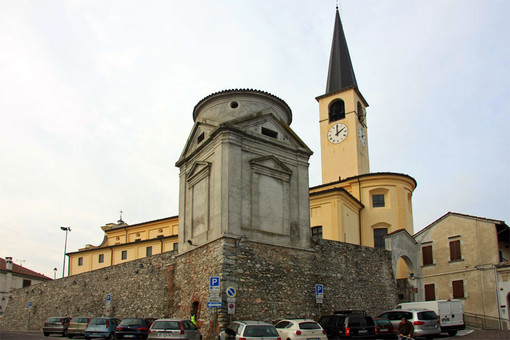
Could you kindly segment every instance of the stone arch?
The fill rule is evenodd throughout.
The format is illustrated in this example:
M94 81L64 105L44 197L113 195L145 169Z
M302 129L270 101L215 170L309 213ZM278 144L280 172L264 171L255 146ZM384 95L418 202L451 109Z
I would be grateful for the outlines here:
M409 279L409 283L414 290L414 295L412 299L414 301L422 301L424 298L424 290L421 272L420 257L420 246L410 234L404 229L399 230L389 234L385 237L386 249L392 251L392 267L396 279L397 275L397 265L400 258L404 261L408 268Z

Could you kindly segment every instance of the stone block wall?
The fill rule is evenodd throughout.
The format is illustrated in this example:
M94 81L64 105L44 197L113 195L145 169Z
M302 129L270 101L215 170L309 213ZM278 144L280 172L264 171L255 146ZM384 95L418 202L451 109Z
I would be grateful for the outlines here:
M0 322L0 328L40 330L47 316L105 316L106 293L111 295L112 315L120 319L128 317L189 317L194 303L198 306L198 319L204 339L211 339L214 332L228 325L230 319L257 319L273 322L283 318L296 317L307 317L316 319L335 310L362 309L373 315L395 306L397 298L395 282L391 265L391 253L383 250L324 240L314 243L311 249L301 249L233 239L224 237L177 256L174 251L79 275L13 291L6 312ZM206 308L209 292L209 280L210 276L220 276L224 308L218 309ZM237 289L235 312L232 316L228 315L225 290L228 286ZM315 284L324 284L324 303L319 307L315 300ZM31 300L33 306L29 313L28 304ZM213 321L216 317L217 321L213 328Z

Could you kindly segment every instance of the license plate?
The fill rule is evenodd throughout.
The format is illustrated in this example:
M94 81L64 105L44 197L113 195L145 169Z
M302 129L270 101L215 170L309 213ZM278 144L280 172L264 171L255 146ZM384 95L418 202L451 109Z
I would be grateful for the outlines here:
M309 338L306 340L320 340L317 338Z
M134 338L137 336L133 335L128 335L130 334L123 336L126 338Z
M388 331L388 329L384 328L380 328L380 331Z
M366 330L359 330L358 334L359 333L360 334L364 334L369 332Z

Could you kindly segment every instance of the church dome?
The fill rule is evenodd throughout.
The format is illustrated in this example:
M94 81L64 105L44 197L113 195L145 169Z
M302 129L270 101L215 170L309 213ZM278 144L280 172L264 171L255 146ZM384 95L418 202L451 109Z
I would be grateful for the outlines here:
M235 89L231 90L226 90L214 93L202 99L195 107L193 111L193 118L195 122L198 118L210 120L220 123L236 119L251 114L271 112L277 117L281 119L285 124L290 125L292 120L292 111L285 101L269 93L262 91L250 89Z

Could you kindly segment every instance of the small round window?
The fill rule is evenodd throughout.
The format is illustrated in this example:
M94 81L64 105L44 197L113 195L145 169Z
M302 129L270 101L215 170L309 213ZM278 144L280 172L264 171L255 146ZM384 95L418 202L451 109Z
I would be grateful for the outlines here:
M236 109L239 105L238 102L234 101L233 100L230 104L230 106L232 109Z

